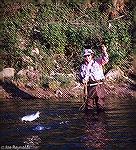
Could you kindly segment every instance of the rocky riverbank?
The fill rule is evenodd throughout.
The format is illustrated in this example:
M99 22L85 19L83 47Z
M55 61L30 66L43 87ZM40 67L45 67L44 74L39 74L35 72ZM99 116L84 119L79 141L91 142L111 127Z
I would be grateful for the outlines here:
M37 70L32 70L34 69L28 70L22 70L20 78L16 78L16 76L12 75L11 69L14 70L11 68L7 68L0 73L4 76L1 77L6 77L10 75L10 78L8 80L4 78L1 80L0 91L0 98L9 99L17 98L26 99L46 99L61 100L65 100L67 101L71 99L75 99L77 101L83 101L84 93L84 88L82 84L78 83L74 74L63 74L58 73L48 76L48 83L49 81L48 85L45 79L43 86L38 85L38 84L40 80L39 75ZM106 94L107 98L112 96L125 97L127 96L136 97L136 85L135 78L133 79L124 76L124 73L119 69L112 69L105 75L106 81L105 79ZM14 81L11 77L14 76ZM24 77L26 78L24 81ZM18 75L20 75L19 72Z
M83 97L83 86L78 85L80 86L75 87L72 89L67 88L63 89L64 88L60 88L56 90L54 90L49 88L45 88L37 87L34 89L28 88L30 87L21 86L17 86L17 84L16 82L6 81L4 82L2 82L0 88L0 98L10 99L14 98L29 99L34 99L32 98L41 99L52 99L57 100L62 99L69 100L71 98L76 98Z
M25 87L21 86L19 87L18 88L17 83L9 81L4 81L6 82L2 82L0 88L0 98L3 99L11 99L15 98L28 99L48 99L52 99L58 101L58 100L62 100L69 101L71 98L76 100L77 101L83 101L83 95L84 97L83 90L83 85L79 85L71 89L68 88L64 89L60 88L55 91L54 90L49 88L45 88L37 87L36 89L32 89ZM119 83L105 83L106 91L106 98L115 96L122 97L135 97L136 99L136 89L134 84L129 84L122 82Z

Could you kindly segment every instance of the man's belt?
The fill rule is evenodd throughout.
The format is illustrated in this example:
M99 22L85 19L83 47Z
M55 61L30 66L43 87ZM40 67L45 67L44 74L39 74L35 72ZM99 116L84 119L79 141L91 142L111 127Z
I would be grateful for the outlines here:
M99 84L103 84L103 82L95 82L97 83L88 84L88 86L94 86Z
M86 85L91 86L95 86L99 84L103 84L103 80L100 80L95 82L93 81L94 82L90 82Z

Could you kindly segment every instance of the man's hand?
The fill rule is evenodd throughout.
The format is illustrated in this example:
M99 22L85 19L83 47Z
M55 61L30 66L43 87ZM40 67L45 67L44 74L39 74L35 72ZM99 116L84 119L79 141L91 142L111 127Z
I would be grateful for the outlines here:
M83 78L83 82L82 80L83 84L87 84L88 81L84 79Z
M107 53L107 49L105 45L103 43L101 46L101 52L103 53Z

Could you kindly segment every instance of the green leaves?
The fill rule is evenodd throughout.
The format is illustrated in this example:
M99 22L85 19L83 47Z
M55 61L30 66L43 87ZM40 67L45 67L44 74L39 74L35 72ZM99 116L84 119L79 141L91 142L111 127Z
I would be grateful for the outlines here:
M100 43L103 40L108 48L108 52L110 55L110 65L116 65L121 64L126 57L128 57L128 52L131 51L131 35L129 29L131 25L131 20L128 19L126 20L122 18L115 20L110 20L111 26L109 27L108 13L104 13L100 12L99 7L100 4L98 3L94 6L86 8L82 6L87 2L84 0L78 2L73 0L60 2L61 1L53 1L49 0L46 2L37 2L33 1L33 3L22 3L21 6L12 17L5 17L2 26L2 30L4 37L5 44L4 49L12 55L14 55L18 57L24 54L29 56L32 48L36 47L45 54L65 54L70 62L71 66L77 69L80 64L82 60L82 52L85 46L89 45L97 51ZM19 44L24 41L24 45ZM33 33L34 29L37 32ZM24 47L21 49L20 47Z
M45 26L44 26L42 31L44 36L48 42L49 44L50 42L51 48L56 53L63 53L64 51L64 50L66 43L66 36L63 30L63 28L62 24L59 24L55 23L53 24L49 24Z

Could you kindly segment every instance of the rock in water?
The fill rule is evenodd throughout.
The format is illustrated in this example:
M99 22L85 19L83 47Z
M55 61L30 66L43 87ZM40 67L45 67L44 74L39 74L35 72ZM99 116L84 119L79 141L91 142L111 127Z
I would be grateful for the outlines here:
M40 112L38 111L34 114L25 116L20 119L23 121L30 121L30 122L38 118L39 118L39 116Z

